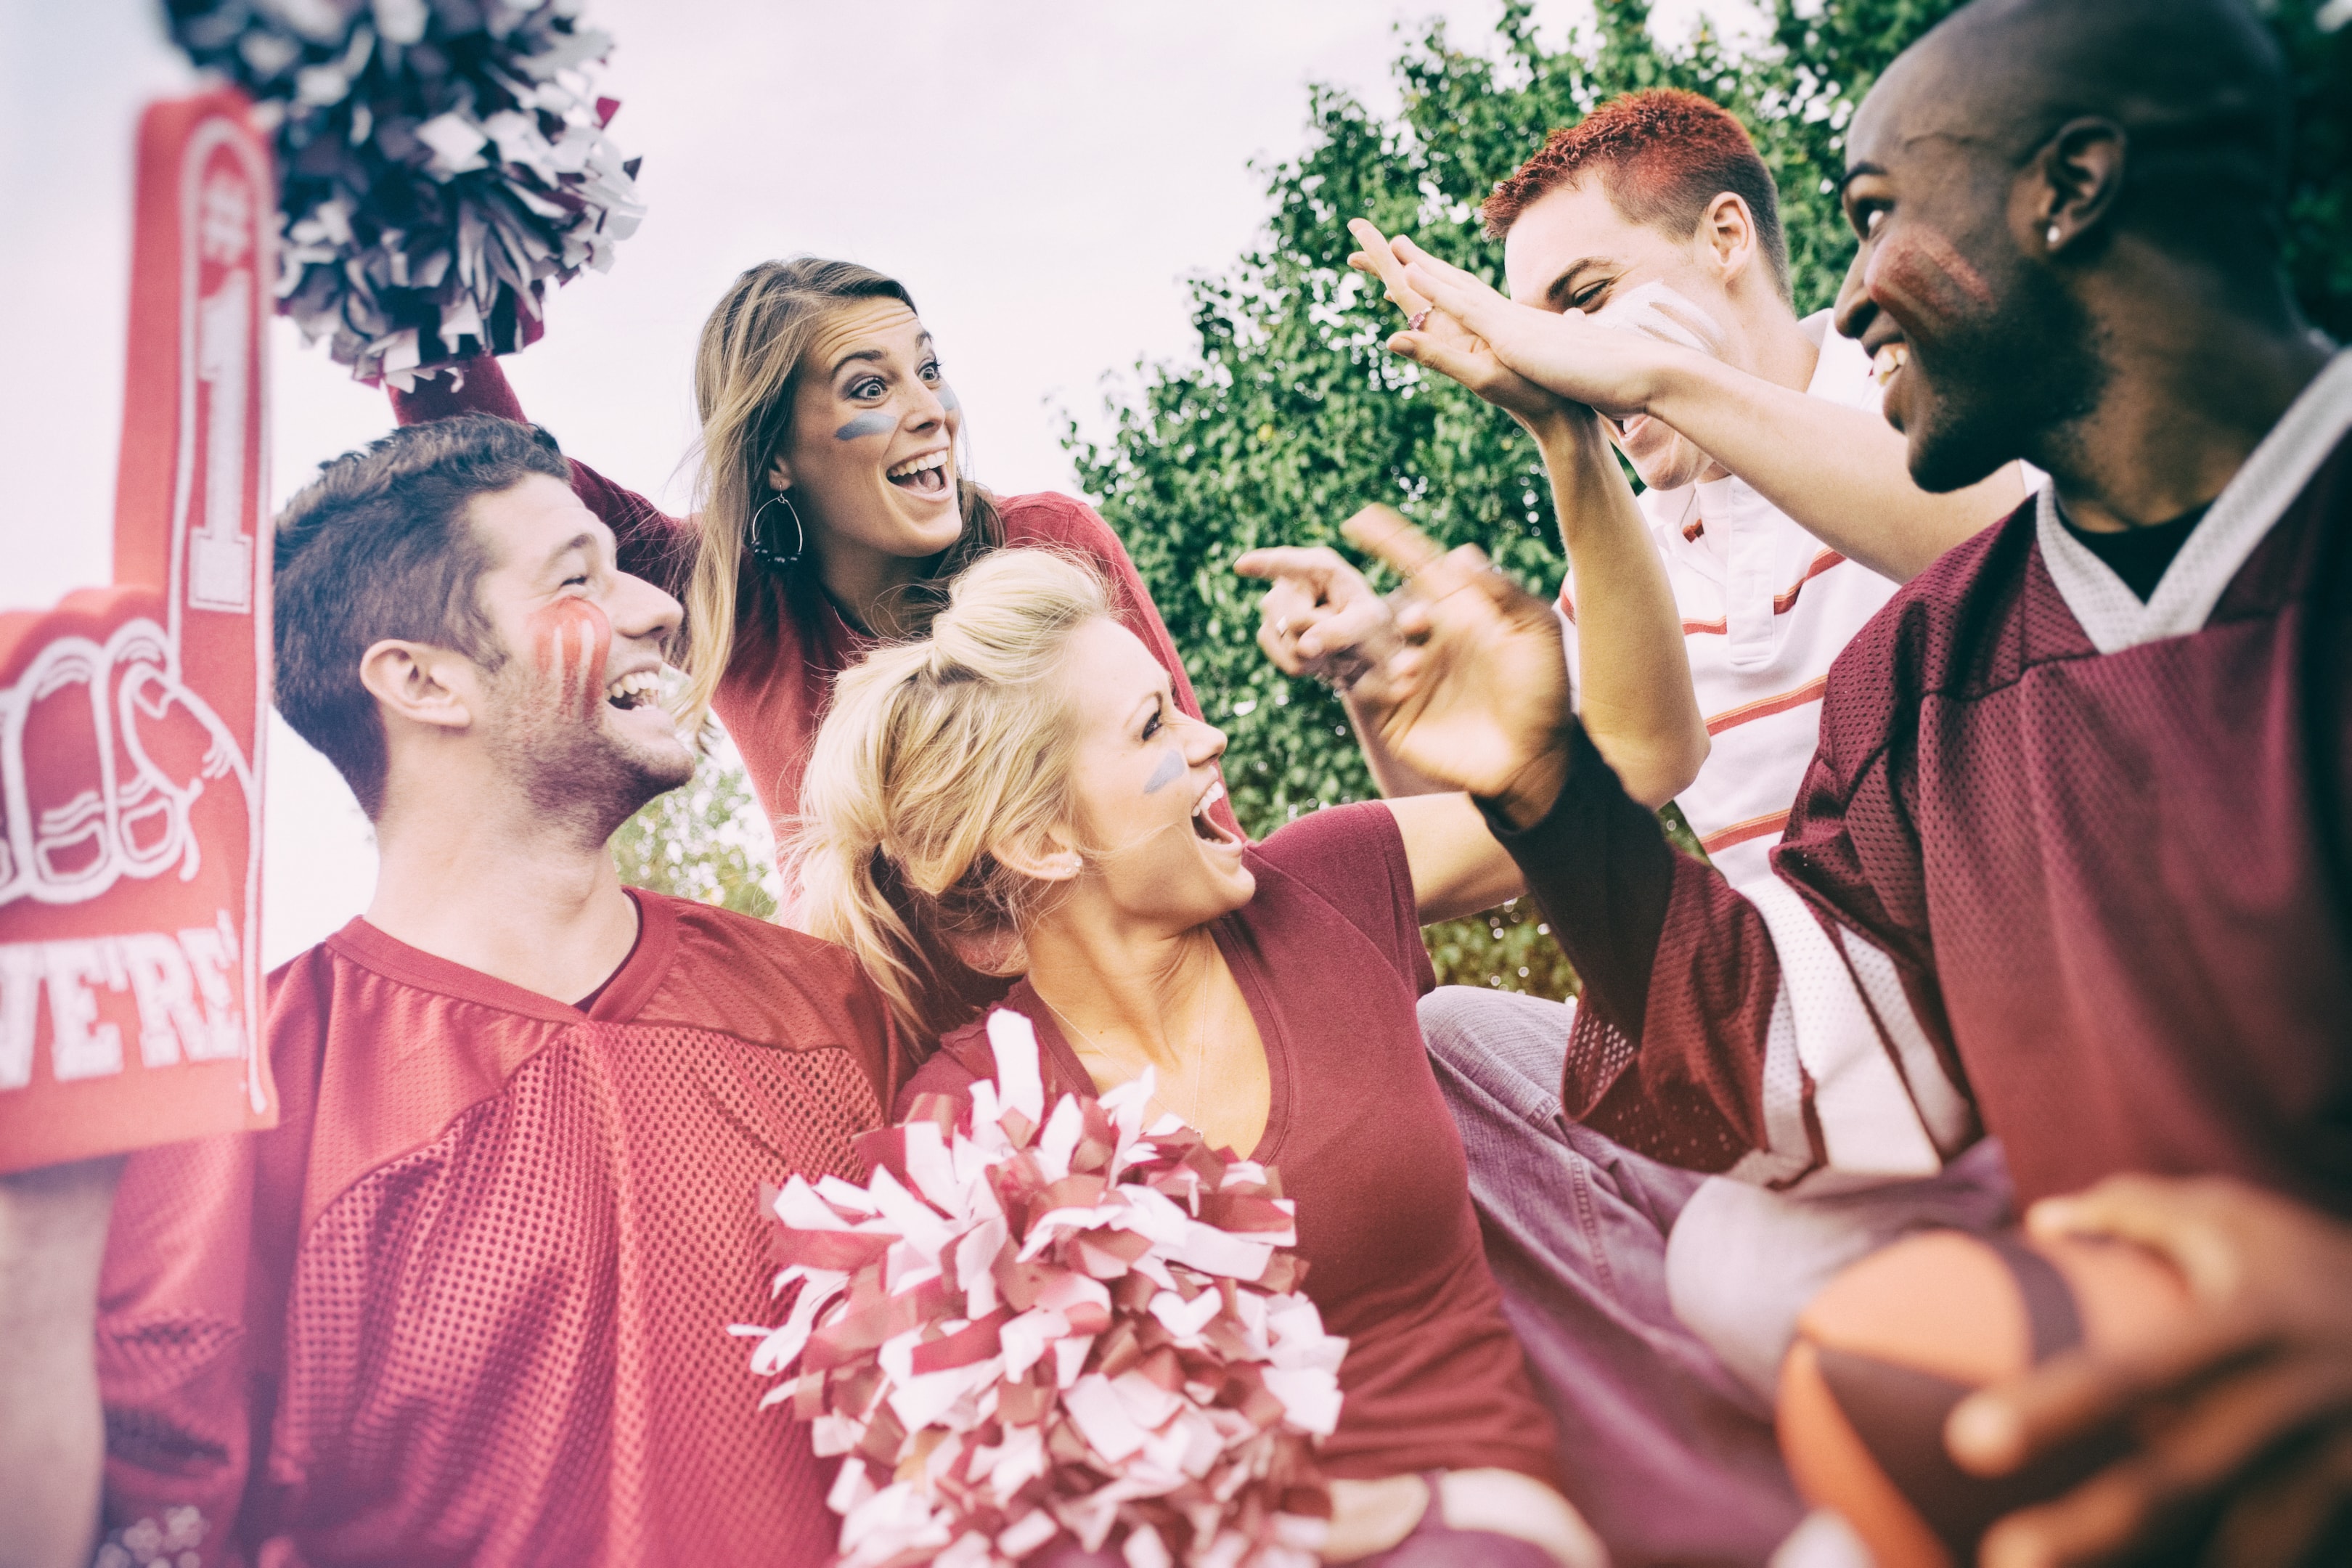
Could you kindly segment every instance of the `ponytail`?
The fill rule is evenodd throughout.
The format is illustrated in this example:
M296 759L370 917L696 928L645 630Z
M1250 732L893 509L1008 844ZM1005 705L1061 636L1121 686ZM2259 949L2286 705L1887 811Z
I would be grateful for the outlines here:
M1067 820L1072 750L1065 654L1073 632L1109 613L1106 584L1088 564L1049 550L1024 549L988 554L952 582L925 638L878 647L841 675L803 781L801 823L789 849L795 925L856 952L905 1027L929 1039L963 1022L971 977L1016 974L1027 966L1019 931L1054 886L1011 869L1000 857L1006 846L1032 846Z

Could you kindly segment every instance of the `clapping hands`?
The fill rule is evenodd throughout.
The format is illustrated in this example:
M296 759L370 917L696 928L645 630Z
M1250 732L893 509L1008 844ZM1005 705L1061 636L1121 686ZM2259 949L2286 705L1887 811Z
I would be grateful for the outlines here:
M1677 368L1706 360L1700 352L1645 332L1602 323L1575 310L1556 311L1508 300L1478 277L1433 257L1406 237L1385 240L1372 224L1358 218L1349 227L1364 249L1349 257L1349 265L1381 279L1391 299L1409 312L1409 327L1387 341L1390 351L1448 376L1525 420L1576 404L1619 420L1646 412ZM1704 340L1714 330L1711 322L1681 321L1667 305L1661 316L1681 332Z
M1349 266L1381 280L1386 297L1408 317L1408 330L1389 339L1389 349L1454 381L1534 428L1571 410L1560 398L1504 364L1488 343L1456 317L1438 307L1409 279L1403 255L1411 241L1388 239L1367 219L1351 220L1348 229L1363 248L1349 256Z

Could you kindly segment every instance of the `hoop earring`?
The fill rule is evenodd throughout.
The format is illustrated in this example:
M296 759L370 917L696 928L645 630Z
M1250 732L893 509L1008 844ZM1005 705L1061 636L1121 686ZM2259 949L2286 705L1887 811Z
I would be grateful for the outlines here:
M755 510L747 539L747 545L753 557L771 568L781 571L795 566L805 553L805 532L795 510L785 492L777 490ZM762 522L765 510L780 500L785 505L795 528L795 546L789 555L781 553L766 542Z

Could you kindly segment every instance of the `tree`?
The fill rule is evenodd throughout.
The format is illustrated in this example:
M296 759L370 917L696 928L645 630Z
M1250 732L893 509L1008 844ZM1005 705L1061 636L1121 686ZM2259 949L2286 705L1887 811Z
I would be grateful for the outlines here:
M1475 207L1547 134L1623 90L1669 85L1706 93L1742 115L1780 185L1799 310L1830 303L1853 247L1834 196L1847 119L1881 70L1958 0L1773 0L1769 37L1759 54L1741 59L1706 30L1677 44L1652 37L1645 0L1597 0L1594 22L1549 51L1535 37L1528 0L1507 0L1492 37L1458 49L1440 25L1407 40L1393 68L1404 93L1402 112L1383 121L1345 91L1312 88L1308 149L1269 171L1265 240L1223 273L1192 281L1198 355L1186 363L1145 364L1101 443L1067 437L1085 485L1126 542L1175 637L1209 717L1234 733L1228 784L1244 826L1261 836L1303 811L1374 794L1337 701L1318 684L1283 678L1255 647L1255 589L1229 571L1235 555L1264 543L1335 541L1336 523L1372 499L1394 501L1449 543L1475 541L1538 592L1550 592L1563 570L1548 490L1534 448L1507 417L1384 353L1391 310L1346 267L1345 219L1361 214L1492 279L1500 256L1478 231ZM2266 9L2293 64L2298 121L2288 257L2300 298L2314 321L2339 339L2352 334L2352 198L2345 177L2352 137L2352 0L2276 0ZM614 846L626 881L768 916L777 896L767 832L731 746L721 744L689 785L650 805L624 828ZM1517 904L1427 932L1442 980L1566 995L1574 979L1531 906Z
M1262 544L1336 542L1336 524L1370 500L1390 500L1448 544L1475 541L1538 593L1553 590L1564 569L1548 490L1533 445L1507 416L1382 350L1394 317L1373 286L1345 268L1347 218L1360 215L1489 279L1500 279L1499 250L1481 236L1475 207L1547 135L1621 92L1658 85L1688 89L1725 103L1748 124L1780 187L1799 311L1830 303L1853 250L1835 197L1845 123L1880 70L1958 0L1774 0L1769 41L1758 56L1738 59L1708 30L1675 44L1651 36L1645 0L1596 0L1594 22L1550 51L1536 37L1527 0L1510 0L1481 49L1457 48L1441 23L1408 41L1394 67L1403 106L1384 121L1344 90L1310 89L1311 144L1268 174L1271 216L1264 242L1224 272L1192 281L1197 358L1141 365L1103 441L1067 436L1083 483L1125 542L1175 637L1207 715L1234 735L1227 783L1244 826L1261 836L1303 811L1375 794L1337 700L1319 684L1284 678L1254 645L1255 587L1230 572L1234 557ZM2294 61L2300 111L2293 239L2296 279L2314 318L2339 335L2352 329L2352 219L2343 189L2352 33L2322 30L2317 0L2282 0L2273 18ZM1507 910L1428 933L1444 979L1561 994L1573 981L1530 915Z
M779 906L779 883L769 826L762 817L739 754L714 723L712 743L707 747L692 781L643 806L614 836L612 853L624 883L658 892L719 905L762 920L773 918Z

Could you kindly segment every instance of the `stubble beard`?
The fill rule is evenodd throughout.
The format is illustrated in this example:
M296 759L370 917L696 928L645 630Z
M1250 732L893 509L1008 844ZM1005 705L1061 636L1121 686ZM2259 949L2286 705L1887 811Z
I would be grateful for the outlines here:
M1982 480L2006 463L2021 458L2050 470L2080 444L2082 425L2099 406L2109 375L2097 321L2053 277L2041 268L2020 265L2004 282L2000 310L1944 337L1936 348L1929 382L1933 404L1910 432L1909 467L1915 482L1931 493L1947 493ZM1921 356L1916 342L1911 349L1915 365Z
M696 761L690 748L664 749L635 746L608 731L602 721L602 701L593 720L565 710L543 691L509 690L502 695L498 751L505 775L518 783L535 817L586 846L602 847L630 816L653 799L690 781Z

